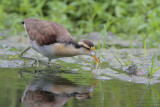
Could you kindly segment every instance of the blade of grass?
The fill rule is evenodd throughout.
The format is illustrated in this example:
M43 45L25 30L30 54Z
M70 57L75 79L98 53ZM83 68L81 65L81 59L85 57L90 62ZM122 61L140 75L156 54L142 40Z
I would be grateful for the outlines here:
M144 41L144 57L146 57L146 38Z
M116 59L121 65L122 67L123 65L119 59L115 54L114 56Z

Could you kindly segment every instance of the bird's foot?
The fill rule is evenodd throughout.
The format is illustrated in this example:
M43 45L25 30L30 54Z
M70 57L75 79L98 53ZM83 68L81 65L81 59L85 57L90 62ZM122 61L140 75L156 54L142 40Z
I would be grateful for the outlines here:
M61 68L61 66L59 64L47 62L39 59L35 59L33 58L35 61L32 65L36 63L37 63L37 69L39 65L39 62L49 67L50 69L52 67Z
M62 67L58 64L49 62L48 63L49 67L48 65L49 69L51 67L61 68Z
M30 57L26 57L20 54L19 53L20 58L24 59L33 60L34 60L33 64L31 66L33 67L34 64L37 63L36 67L37 65L37 69L39 67L39 63L41 63L49 67L52 67L61 68L61 66L59 64L47 62L42 60Z
M36 65L38 69L39 65L39 62L45 65L49 66L48 62L42 61L42 60L30 57L25 57L20 55L21 58L24 59L30 60L34 60L33 64L30 66L32 66L36 63L38 64Z

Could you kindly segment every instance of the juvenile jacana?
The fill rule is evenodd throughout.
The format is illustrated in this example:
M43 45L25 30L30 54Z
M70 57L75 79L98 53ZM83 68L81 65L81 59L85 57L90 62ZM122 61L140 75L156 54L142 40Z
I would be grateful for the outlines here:
M27 18L21 23L24 24L24 27L27 33L28 38L30 45L30 46L23 51L22 51L20 55L22 56L24 52L25 52L31 48L35 49L37 51L43 55L43 56L47 57L49 62L53 59L58 58L65 57L69 57L79 55L87 55L91 56L95 59L98 64L101 64L95 56L95 51L94 53L95 48L93 43L92 42L88 40L84 40L77 43L73 40L68 30L61 25L57 23L49 21L46 21L38 19L31 19Z

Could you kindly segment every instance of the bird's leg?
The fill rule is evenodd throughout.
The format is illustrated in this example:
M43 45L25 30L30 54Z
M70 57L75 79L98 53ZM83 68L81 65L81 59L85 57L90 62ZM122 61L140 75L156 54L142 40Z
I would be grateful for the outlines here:
M42 60L29 57L22 57L24 58L32 60L35 60L35 63L34 61L32 65L36 63L37 63L37 68L39 66L39 62L48 66L50 65L46 62Z
M23 57L23 54L30 49L30 46L28 47L22 51L19 55L21 56L19 57Z
M48 66L49 66L48 62L42 61L42 60L30 57L19 56L21 57L21 58L30 60L34 60L36 62L33 62L32 67L33 65L33 64L38 63L37 66L39 65L39 62Z
M49 57L47 63L46 61L48 68L51 68L51 62L50 64L51 59Z
M39 62L44 63L42 64L48 65L48 63L44 61L30 57L24 57L23 54L30 49L30 46L28 47L22 51L19 55L21 58L32 60L36 60L35 61L32 65L33 67L33 64L37 62L37 66L39 66Z
M51 64L51 60L53 59L48 58L48 64Z
M40 60L36 59L37 65L37 69L39 66L39 61Z
M36 67L37 66L38 67L39 66L39 62L42 62L40 60L36 59L33 58L34 61L31 66L33 67L33 65L37 63ZM26 57L26 59L30 59L29 57ZM33 59L31 59L31 60L32 60Z
M53 60L49 58L48 61L49 62L47 62L37 59L30 57L24 57L23 54L30 49L30 46L28 47L22 51L19 55L21 58L32 60L34 60L36 61L32 64L32 67L34 63L35 64L37 61L37 68L39 66L39 62L46 65L50 67L51 65L51 60ZM57 65L53 66L56 67L60 68L60 66L55 66Z
M49 66L48 65L49 69L51 65L51 60L53 59L48 58L48 62Z
M32 63L31 67L33 67L33 66L36 62L36 60Z

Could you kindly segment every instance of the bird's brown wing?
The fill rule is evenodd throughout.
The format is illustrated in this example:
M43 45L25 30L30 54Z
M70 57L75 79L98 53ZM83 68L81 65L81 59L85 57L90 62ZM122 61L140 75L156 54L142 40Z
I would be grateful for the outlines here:
M30 40L32 40L36 41L36 43L42 46L42 45L46 45L53 44L59 42L63 43L66 42L66 43L70 41L74 41L73 40L69 32L62 26L54 22L51 22L38 19L26 19L25 18L24 23L26 27L27 32L29 36Z

